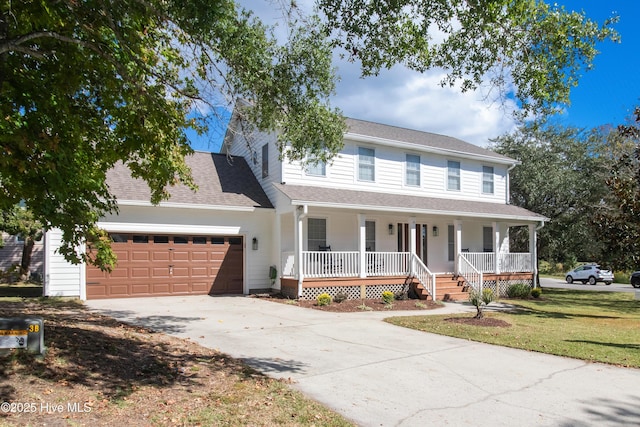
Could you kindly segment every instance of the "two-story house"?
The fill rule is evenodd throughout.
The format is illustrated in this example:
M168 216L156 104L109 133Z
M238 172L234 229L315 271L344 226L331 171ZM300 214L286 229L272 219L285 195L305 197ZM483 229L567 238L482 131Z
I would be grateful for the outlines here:
M120 263L110 275L88 266L71 266L54 253L59 235L48 233L45 290L46 295L78 295L84 298L193 294L250 293L272 287L293 298L315 298L319 293L344 294L351 298L377 297L385 290L399 292L413 285L426 297L438 299L461 299L465 288L489 286L502 293L511 282L534 283L536 271L536 229L544 224L545 217L509 204L509 170L517 165L517 161L454 138L348 118L343 151L329 164L306 164L280 160L274 135L262 133L247 135L235 130L239 125L233 116L220 154L196 153L187 160L200 191L194 193L183 187L175 187L169 200L152 207L147 186L132 179L123 165L110 172L109 185L119 201L119 214L104 218L99 224L111 234ZM509 228L519 226L529 227L529 252L512 254L509 249Z

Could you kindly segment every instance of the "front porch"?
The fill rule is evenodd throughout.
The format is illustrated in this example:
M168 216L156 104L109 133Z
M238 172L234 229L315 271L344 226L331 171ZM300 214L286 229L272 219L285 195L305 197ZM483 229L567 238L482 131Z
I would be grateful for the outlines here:
M532 253L484 253L460 252L457 257L457 271L437 274L431 272L414 253L406 252L311 251L302 251L300 255L300 270L296 269L295 253L283 254L281 285L281 293L292 298L313 299L325 292L333 296L342 293L349 299L370 298L380 298L385 290L400 293L414 289L420 299L447 300L467 300L469 288L491 288L499 295L505 295L508 287L515 283L526 283L533 287L535 277Z

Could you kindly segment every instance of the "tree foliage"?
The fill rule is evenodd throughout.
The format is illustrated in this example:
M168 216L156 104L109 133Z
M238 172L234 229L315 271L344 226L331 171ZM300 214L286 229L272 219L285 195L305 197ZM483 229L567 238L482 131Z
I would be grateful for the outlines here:
M546 216L551 220L538 232L539 257L549 261L573 263L577 260L602 260L604 245L594 235L591 220L594 210L601 204L606 192L604 184L604 174L610 162L606 153L607 144L600 133L549 125L542 127L535 125L525 126L513 133L497 138L492 148L499 153L518 160L522 163L510 172L510 191L511 203Z
M254 106L245 113L262 131L280 130L282 140L291 143L290 157L301 158L311 150L320 158L341 148L344 122L338 111L330 108L327 101L335 86L329 46L311 20L293 27L288 42L279 45L267 27L229 0L147 0L19 1L0 0L0 141L3 149L0 158L0 209L5 210L22 200L47 229L58 226L63 232L62 253L73 262L86 261L108 268L114 261L106 234L95 227L100 216L116 210L116 202L105 183L105 174L118 160L127 163L134 177L143 178L151 187L154 204L168 197L170 186L181 182L194 187L184 159L191 151L185 136L185 129L202 130L201 124L188 117L195 107L214 103L214 92L231 100L241 97ZM92 250L80 254L76 248L87 239Z
M616 150L606 177L606 187L608 191L603 203L599 206L592 218L596 237L605 243L607 248L606 261L619 270L632 269L637 270L640 265L640 251L637 246L640 241L640 107L635 107L635 120L629 124L619 126L609 137L616 142Z
M290 14L285 22L288 38L279 44L270 29L232 0L82 0L78 1L0 0L0 143L0 210L6 210L22 200L46 229L58 226L63 234L62 252L70 262L86 261L107 269L115 262L107 234L96 227L98 219L118 207L106 183L105 174L117 162L126 162L134 177L144 178L151 190L153 204L168 197L171 186L181 182L194 187L184 157L191 152L185 136L186 129L204 130L205 123L192 119L194 110L205 114L242 98L248 107L237 111L260 131L277 132L279 147L288 158L328 160L341 148L345 123L339 112L328 104L337 80L331 65L332 49L339 45L362 64L363 75L375 74L382 68L402 64L419 71L441 66L449 70L445 85L461 80L463 91L477 87L486 77L505 94L512 83L526 111L544 111L557 102L566 102L581 68L590 66L597 41L616 37L609 21L600 26L576 13L569 13L535 0L482 2L401 0L391 2L318 0L316 5L325 18ZM434 43L433 30L444 36L443 41ZM78 252L78 247L86 241L88 252Z
M327 26L334 36L334 42L345 50L350 59L361 61L363 75L375 75L382 69L401 64L418 71L436 68L443 68L447 74L441 84L452 86L459 82L463 91L474 89L487 81L504 96L511 91L511 84L515 87L515 95L526 113L554 110L558 104L568 104L570 88L576 85L583 69L589 68L596 54L595 43L607 39L618 40L618 35L612 28L618 17L612 17L601 25L587 18L584 13L566 11L562 6L535 0L502 0L492 1L470 0L438 1L406 0L383 1L371 0L318 0L319 7L327 16Z

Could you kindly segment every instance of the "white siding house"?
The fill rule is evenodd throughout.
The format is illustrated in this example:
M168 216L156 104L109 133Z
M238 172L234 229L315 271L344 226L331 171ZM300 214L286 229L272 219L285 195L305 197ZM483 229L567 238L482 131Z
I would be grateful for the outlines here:
M469 287L493 286L498 292L514 280L534 283L536 268L536 229L547 219L508 203L509 170L518 164L514 160L454 138L348 118L343 148L330 164L306 165L280 160L275 134L240 132L244 128L235 114L230 121L221 154L197 153L187 159L199 190L195 193L183 186L172 188L170 200L151 206L149 189L143 182L133 179L122 164L109 173L108 182L118 201L119 213L102 218L99 225L110 233L119 262L115 270L107 274L93 267L66 263L55 251L60 243L60 233L53 230L46 237L45 294L101 298L161 295L251 293L273 288L295 298L315 298L320 292L345 293L350 297L377 296L384 290L407 292L408 288L423 298L444 299L462 298ZM509 229L514 226L529 227L530 250L526 253L511 253L508 242Z

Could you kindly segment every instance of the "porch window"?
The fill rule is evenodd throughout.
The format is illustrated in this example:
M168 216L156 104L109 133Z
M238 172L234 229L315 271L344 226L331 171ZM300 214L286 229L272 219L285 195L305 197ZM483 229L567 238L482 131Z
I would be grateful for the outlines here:
M460 191L460 162L456 161L447 161L447 190L456 191Z
M420 186L420 156L418 155L406 154L406 182L405 180L407 186Z
M493 252L493 228L491 227L483 227L483 251L486 252Z
M370 148L358 147L358 176L359 180L364 181L375 181L375 150Z
M494 168L489 166L483 166L483 175L482 192L485 194L494 194Z
M269 174L269 155L268 144L264 144L262 148L262 178L267 178Z
M455 257L455 233L454 226L452 225L448 225L448 261L454 261Z
M375 221L365 221L365 246L367 251L375 252L376 248L375 229Z
M308 218L308 225L307 223L308 231L308 250L313 251L319 250L321 246L327 246L326 239L326 219L322 218Z

